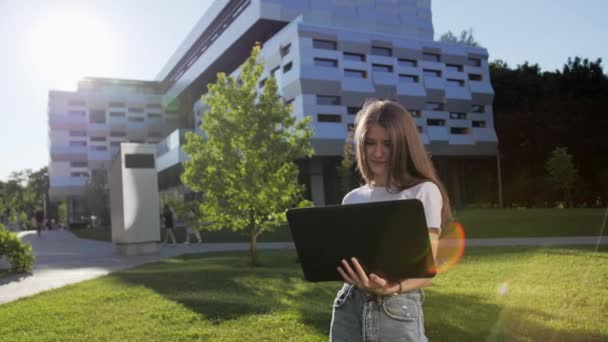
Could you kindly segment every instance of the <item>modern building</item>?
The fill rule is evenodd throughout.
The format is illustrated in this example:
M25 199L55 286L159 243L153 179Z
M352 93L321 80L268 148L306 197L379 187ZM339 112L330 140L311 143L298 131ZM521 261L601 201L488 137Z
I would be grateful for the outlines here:
M479 184L478 174L493 174L482 186L496 186L496 168L497 140L493 123L492 103L494 94L490 81L487 49L460 44L434 42L430 0L220 0L214 2L162 68L154 82L143 82L155 90L144 101L140 95L123 95L121 102L144 110L131 116L147 116L147 103L172 103L177 114L174 125L163 126L162 135L177 127L188 130L197 129L206 107L199 99L219 71L236 76L256 41L261 43L265 68L259 87L269 77L276 77L284 102L292 104L296 118L312 116L315 132L312 143L316 153L312 159L299 161L303 181L307 186L307 194L316 204L335 203L340 200L336 171L347 132L363 102L370 97L391 98L399 101L407 107L415 118L420 134L456 204L475 200L472 178ZM95 166L89 154L78 153L81 163L71 164L72 159L57 159L61 149L70 148L71 141L87 141L87 147L75 146L89 152L92 148L91 113L104 102L107 116L111 99L102 91L79 88L75 93L51 93L49 114L71 118L69 111L74 109L65 105L71 96L88 101L99 98L105 99L80 107L86 111L80 126L51 124L51 185L53 193L73 194L80 183L78 172L86 172ZM174 132L159 143L157 162L161 190L178 186L181 163L187 158L180 149L183 139L183 130ZM133 135L127 121L122 139L152 139L148 134ZM145 118L138 131L150 132ZM70 185L73 193L57 189L65 184ZM161 110L161 122L167 123L168 114ZM114 141L108 129L106 146ZM69 136L74 129L78 136ZM87 169L76 169L84 164Z

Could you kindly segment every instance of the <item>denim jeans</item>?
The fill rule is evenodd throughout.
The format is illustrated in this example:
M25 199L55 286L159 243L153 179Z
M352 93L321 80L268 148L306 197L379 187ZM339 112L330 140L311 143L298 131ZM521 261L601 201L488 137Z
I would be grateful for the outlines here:
M334 302L330 332L330 340L334 342L343 341L370 341L427 341L424 330L424 320L422 306L424 299L424 293L421 289L399 294L380 296L372 294L345 283L338 293Z

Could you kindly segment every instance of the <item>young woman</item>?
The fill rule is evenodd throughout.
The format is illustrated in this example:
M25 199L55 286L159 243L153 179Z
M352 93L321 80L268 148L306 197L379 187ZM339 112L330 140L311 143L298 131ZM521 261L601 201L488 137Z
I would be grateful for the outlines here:
M423 203L433 254L436 259L439 234L451 219L449 200L421 140L414 120L409 112L396 102L385 100L369 100L363 107L356 118L355 141L357 166L366 184L346 194L342 204L347 204L417 198ZM422 305L424 298L423 288L431 284L431 279L406 279L393 283L374 274L366 274L356 259L342 260L338 270L345 282L334 302L330 333L331 341L428 341L425 335Z

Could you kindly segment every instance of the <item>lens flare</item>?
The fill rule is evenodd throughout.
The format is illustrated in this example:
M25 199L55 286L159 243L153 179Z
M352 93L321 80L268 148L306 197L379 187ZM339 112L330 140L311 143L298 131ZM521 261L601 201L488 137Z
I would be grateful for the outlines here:
M464 227L459 222L455 222L445 229L440 238L437 253L437 273L445 272L451 269L458 264L464 254L466 242Z
M505 282L501 284L500 285L497 289L497 293L498 297L502 297L506 295L508 293L509 289L509 283L507 282Z

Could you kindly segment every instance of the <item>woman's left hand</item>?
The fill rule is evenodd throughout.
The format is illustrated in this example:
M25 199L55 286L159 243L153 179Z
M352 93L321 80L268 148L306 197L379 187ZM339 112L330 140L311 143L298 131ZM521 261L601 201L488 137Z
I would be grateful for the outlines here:
M386 295L400 292L402 286L398 283L389 283L386 279L382 278L377 275L372 273L368 276L363 269L356 258L351 258L352 266L346 260L342 259L342 265L337 268L338 271L346 282L373 293L380 295Z

